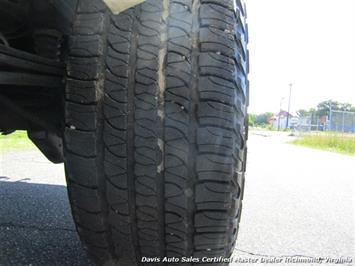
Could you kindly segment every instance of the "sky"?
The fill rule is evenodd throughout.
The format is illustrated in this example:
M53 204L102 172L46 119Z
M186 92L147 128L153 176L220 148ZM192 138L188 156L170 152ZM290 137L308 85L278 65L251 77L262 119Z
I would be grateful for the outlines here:
M282 104L282 109L287 110L289 91L289 84L292 83L291 114L297 110L316 107L319 102L330 99L341 102L349 102L355 106L355 0L245 0L247 7L249 30L250 69L250 100L249 113L260 113L268 111L277 112Z

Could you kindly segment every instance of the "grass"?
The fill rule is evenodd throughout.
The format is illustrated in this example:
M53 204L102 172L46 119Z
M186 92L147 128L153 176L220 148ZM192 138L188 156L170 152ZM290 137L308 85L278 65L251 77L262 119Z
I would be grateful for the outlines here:
M26 150L34 149L35 147L33 143L28 139L26 131L18 131L14 133L9 135L0 135L0 153L11 151Z
M291 142L292 144L304 146L317 149L329 151L334 152L355 156L355 134L345 134L333 132L327 133L321 132L323 133L308 133L303 135L299 138Z

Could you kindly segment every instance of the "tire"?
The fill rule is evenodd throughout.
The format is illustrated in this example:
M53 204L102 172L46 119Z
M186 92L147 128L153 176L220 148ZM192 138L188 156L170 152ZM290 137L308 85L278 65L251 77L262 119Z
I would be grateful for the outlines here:
M248 88L247 75L248 71L247 30L245 26L245 10L239 0L149 0L116 16L112 15L99 0L79 0L70 41L67 64L65 151L65 164L69 195L73 215L79 235L91 258L97 265L151 265L147 258L158 260L157 265L165 265L163 257L191 257L197 258L229 257L233 252L241 213L246 155ZM212 265L227 265L228 263L216 262ZM180 265L181 261L170 264Z

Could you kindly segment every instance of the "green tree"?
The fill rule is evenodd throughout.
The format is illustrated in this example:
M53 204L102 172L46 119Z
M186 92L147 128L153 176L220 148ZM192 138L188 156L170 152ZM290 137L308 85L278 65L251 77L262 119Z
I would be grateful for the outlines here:
M349 111L354 110L354 107L349 103L341 103L336 101L330 100L326 101L324 101L318 104L317 109L317 115L321 117L322 116L329 116L330 110L330 106L333 111Z
M296 114L300 117L305 117L309 115L309 109L308 111L304 109L299 109L301 110L296 111Z
M258 115L253 114L249 114L249 126L254 127L256 126L256 116Z
M317 110L314 108L310 108L309 110L309 114L311 117L311 124L316 124L317 122Z
M348 103L340 103L339 106L339 110L344 111L351 111L353 107L352 108L352 104Z
M340 109L339 105L340 105L337 101L329 100L328 101L324 101L318 104L317 107L317 115L320 117L325 116L329 116L330 110L330 106L332 110L338 110Z
M273 115L274 114L270 112L267 112L257 115L255 121L256 125L264 126L265 125L269 124L269 121L270 119Z

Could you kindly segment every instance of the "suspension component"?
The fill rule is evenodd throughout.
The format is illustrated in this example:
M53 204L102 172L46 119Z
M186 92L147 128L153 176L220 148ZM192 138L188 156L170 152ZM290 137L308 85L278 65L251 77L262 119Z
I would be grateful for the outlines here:
M37 54L44 57L53 59L57 61L60 61L61 51L61 46L63 38L63 34L58 31L54 29L42 29L38 30L35 30L34 34L33 35L34 43L34 47L36 54Z
M8 40L16 38L23 35L23 33L27 31L28 23L27 23L29 15L30 7L30 1L22 0L15 1L7 0L0 0L0 31Z

